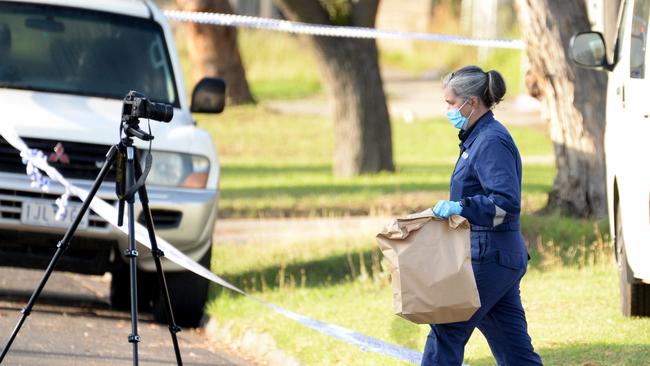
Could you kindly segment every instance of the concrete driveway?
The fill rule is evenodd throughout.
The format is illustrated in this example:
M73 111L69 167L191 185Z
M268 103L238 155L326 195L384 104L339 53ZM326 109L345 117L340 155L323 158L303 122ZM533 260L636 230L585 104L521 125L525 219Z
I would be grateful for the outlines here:
M109 277L89 276L55 272L51 278L39 300L18 335L3 365L96 366L133 365L132 348L126 339L131 330L130 313L111 310L108 303ZM24 270L0 267L0 348L4 346L34 288L42 275L42 271ZM202 329L184 329L178 336L184 365L248 366L253 364L232 353L225 346L221 347L208 340ZM150 314L142 313L140 317L139 332L142 340L139 345L139 365L176 365L170 334L166 326L154 323Z

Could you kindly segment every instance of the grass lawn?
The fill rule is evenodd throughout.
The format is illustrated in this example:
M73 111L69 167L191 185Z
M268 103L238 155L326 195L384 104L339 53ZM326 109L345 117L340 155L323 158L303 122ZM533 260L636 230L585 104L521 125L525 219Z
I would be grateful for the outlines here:
M332 176L333 138L333 122L325 118L282 115L268 110L262 105L251 106L228 106L224 114L217 116L196 115L200 126L209 130L217 146L221 162L221 186L220 217L336 216L398 214L424 209L447 195L449 176L458 153L456 131L440 118L408 124L399 119L393 119L394 160L397 166L397 172L345 179ZM267 31L239 30L239 45L250 86L258 100L298 98L322 92L315 59L293 35ZM426 66L448 69L460 60L476 59L475 50L446 44L430 43L416 47L423 52L408 55L401 51L385 51L381 53L382 67L394 67L420 74L428 71ZM544 206L556 168L551 164L532 164L525 164L523 210L528 214ZM536 128L512 127L512 131L523 156L549 156L552 152L552 146L545 132ZM483 66L499 65L510 86L520 84L519 51L495 50ZM183 72L189 82L191 67L184 43L183 26L175 28ZM430 57L445 53L448 57ZM194 84L187 82L188 90Z
M239 30L239 46L243 62L252 91L256 98L260 100L273 99L288 99L297 98L321 92L322 88L316 62L311 52L306 51L299 41L297 36L289 34L266 31Z
M256 100L261 101L271 99L291 99L303 97L322 92L322 88L316 62L311 53L306 51L295 35L285 33L239 29L238 34L239 49L249 86ZM182 24L176 24L174 28L175 41L181 62L181 66L186 85L188 96L191 96L191 92L194 85L199 80L194 80L191 73L191 64L186 46L185 33Z
M449 180L458 151L456 131L443 119L432 119L409 124L397 119L392 123L394 157L397 167L397 172L351 178L337 178L332 175L333 137L333 122L325 118L285 115L270 111L260 105L227 108L223 115L215 116L197 115L199 126L205 128L213 135L221 160L221 188L220 217L335 216L369 214L396 214L415 211L430 207L439 199L447 197ZM525 163L523 209L528 213L538 210L545 204L546 194L550 189L555 170L553 164ZM536 127L514 127L509 128L517 142L524 160L529 156L547 156L552 154L551 143L545 132Z
M214 256L217 272L257 296L282 307L324 321L349 328L395 344L422 351L428 328L413 324L392 314L392 294L387 274L381 270L381 256L371 238L349 238L330 242L249 244L245 245L224 245L216 248ZM583 248L568 242L557 242L569 252L581 253L570 259L557 258L557 253L543 248L532 250L533 260L522 284L522 296L534 345L548 365L642 365L650 356L650 319L632 319L621 317L618 308L617 276L608 245L597 241ZM367 352L299 325L246 298L217 288L208 307L209 313L230 330L234 339L248 330L270 335L280 349L307 365L395 365L400 363L391 358ZM466 361L472 365L494 365L489 349L481 333L476 331L466 349ZM572 242L586 241L574 237L566 237Z
M220 116L196 115L199 126L209 130L217 146L221 164L220 217L339 216L363 214L397 215L430 207L439 199L447 197L449 179L458 151L456 132L444 119L431 119L409 124L399 119L392 120L393 146L397 172L343 179L332 176L333 122L325 118L283 115L267 110L263 105L230 107ZM650 320L622 318L618 310L617 277L605 221L577 220L553 214L541 215L535 213L544 206L555 172L554 163L539 163L553 152L547 132L536 127L509 127L524 160L522 211L522 229L530 247L532 259L522 285L522 296L534 344L547 365L643 365L650 359ZM414 325L392 314L392 296L388 276L381 268L381 256L372 238L361 237L302 243L273 243L215 246L212 269L240 287L281 307L419 351L423 349L428 327ZM308 365L396 365L396 360L363 351L294 323L257 303L219 288L213 288L207 311L235 338L250 330L270 336L279 348ZM258 100L299 98L323 92L315 61L293 35L257 31L240 31L240 48L251 87ZM467 48L428 44L418 46L415 55L391 51L381 52L381 65L409 71L415 75L448 72L450 68L477 58ZM522 88L520 51L491 52L482 67L502 70L511 92ZM466 349L466 361L472 365L494 365L485 339L476 331ZM179 39L183 69L188 81L190 66Z
M213 135L219 150L222 167L220 211L222 215L242 217L308 215L316 216L375 213L394 214L418 210L447 195L449 177L457 152L456 132L443 120L435 119L409 124L399 120L393 121L394 151L398 172L344 179L331 175L332 123L326 119L273 113L262 106L244 106L228 109L224 115L215 117L197 116L199 124ZM606 223L572 219L555 215L538 215L533 212L543 206L555 172L552 164L526 163L526 157L551 155L551 144L545 132L533 127L510 127L524 159L524 181L522 229L531 247L531 268L521 288L535 345L548 365L633 365L642 364L650 350L650 321L626 319L619 315L616 272L611 262ZM416 350L422 350L427 327L417 326L392 315L391 292L387 274L381 270L381 256L372 239L365 237L313 243L272 243L216 246L214 253L215 271L253 294L290 310L345 327ZM365 352L296 324L256 303L215 288L207 310L234 338L251 330L269 335L280 349L309 365L395 365L394 359ZM467 361L472 365L493 365L488 346L478 331L467 346Z
M296 35L278 32L243 29L238 29L238 45L249 85L256 99L260 101L271 99L294 99L324 92L314 55ZM446 43L434 42L413 41L409 47L383 47L379 42L379 59L382 69L392 68L400 70L415 77L431 77L435 75L441 76L471 61L486 70L497 69L504 76L510 95L516 95L524 91L523 83L522 50L494 49L489 51L485 60L479 60L477 48ZM193 80L190 73L191 67L185 45L185 36L182 25L175 23L174 32L188 94L197 80Z

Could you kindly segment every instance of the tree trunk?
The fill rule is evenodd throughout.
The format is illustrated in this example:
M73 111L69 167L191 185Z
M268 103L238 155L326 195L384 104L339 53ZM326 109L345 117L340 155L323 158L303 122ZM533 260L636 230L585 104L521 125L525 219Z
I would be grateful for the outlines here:
M193 66L192 72L195 82L206 76L217 76L223 78L227 85L226 92L228 102L234 104L251 103L255 102L248 85L237 44L237 29L233 27L216 26L187 22L185 27L188 53ZM180 9L189 11L214 12L232 14L233 10L228 0L175 0Z
M596 71L578 67L569 59L569 41L574 33L591 29L584 1L544 0L517 0L517 11L525 42L530 68L526 76L526 83L531 94L541 100L550 124L550 135L554 146L557 170L552 191L549 196L548 208L581 217L605 215L607 211L604 148L605 107L606 103L606 74Z
M361 40L320 38L314 40L315 48L319 61L319 66L330 98L334 100L335 134L334 173L338 176L351 176L363 173L372 173L384 170L393 171L391 127L379 70L377 46L374 40Z
M390 121L379 67L377 46L375 40L307 36L303 38L315 53L321 76L333 106L335 123L334 175L347 177L365 173L375 173L381 171L395 171L392 155L392 142ZM285 15L293 20L319 24L331 24L327 13L317 0L275 0ZM352 8L350 24L358 26L374 27L378 1L356 1Z

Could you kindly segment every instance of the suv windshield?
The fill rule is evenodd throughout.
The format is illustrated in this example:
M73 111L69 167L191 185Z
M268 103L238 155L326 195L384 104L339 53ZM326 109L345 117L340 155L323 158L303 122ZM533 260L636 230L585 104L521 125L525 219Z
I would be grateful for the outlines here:
M146 95L152 100L179 106L176 89L169 58L160 26L152 20L101 12L62 7L11 3L0 3L0 87L37 90L121 99L131 90L136 90Z

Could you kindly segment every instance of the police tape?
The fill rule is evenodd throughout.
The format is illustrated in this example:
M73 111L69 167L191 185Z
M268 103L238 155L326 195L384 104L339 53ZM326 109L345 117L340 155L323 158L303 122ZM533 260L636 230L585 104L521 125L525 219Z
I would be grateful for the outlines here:
M380 340L352 330L317 320L282 308L246 293L192 260L162 238L156 236L158 246L165 254L166 258L192 272L220 285L245 296L284 316L312 329L358 347L363 350L383 354L405 362L420 363L422 356L419 352ZM65 196L69 192L84 201L88 198L89 192L71 183L54 168L48 164L46 155L41 151L29 148L11 126L3 125L0 129L0 135L11 145L18 150L29 171L32 182L36 182L36 186L42 189L48 186L48 183L39 171L45 172L49 177L63 186L66 191ZM90 208L110 224L128 235L128 228L117 226L118 212L116 208L105 201L95 196L90 203ZM136 222L135 235L138 242L151 250L147 228Z
M371 39L381 38L386 39L405 39L426 41L443 42L469 46L517 49L524 49L524 44L521 40L509 39L486 39L465 37L450 35L415 32L391 31L365 27L338 26L314 24L266 18L229 14L167 10L163 12L169 20L222 26L241 27L256 29L262 29L299 34L334 37L341 37Z

